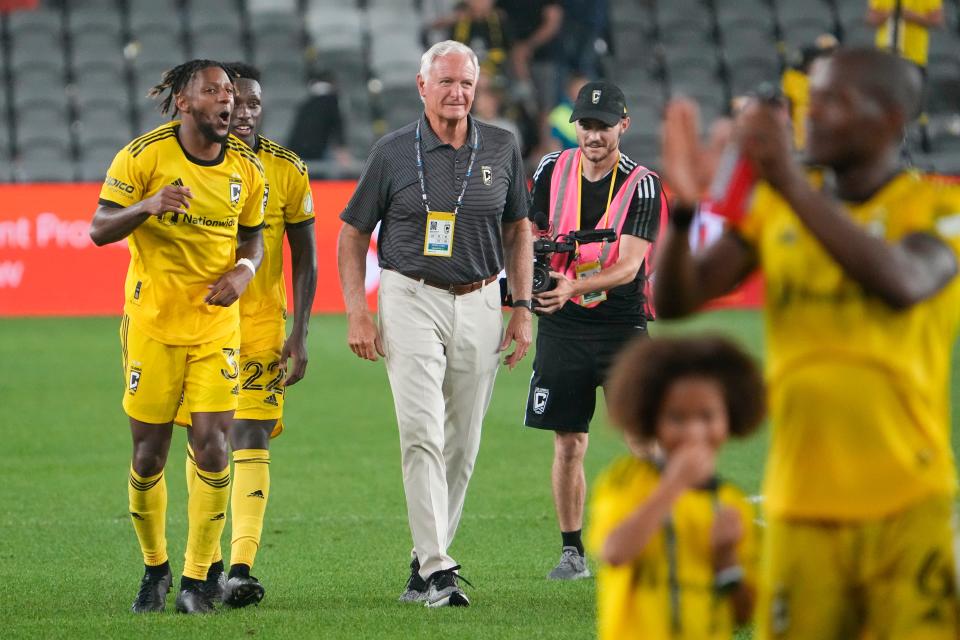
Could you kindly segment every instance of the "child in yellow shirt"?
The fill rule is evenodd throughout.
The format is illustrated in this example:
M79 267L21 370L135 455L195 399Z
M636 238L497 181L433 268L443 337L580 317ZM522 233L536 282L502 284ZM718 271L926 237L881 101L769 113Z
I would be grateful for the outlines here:
M715 639L732 637L735 625L749 621L752 616L758 545L754 509L740 490L715 476L716 453L728 436L742 437L754 432L764 416L764 393L761 375L754 361L739 348L722 338L674 338L636 341L624 350L610 375L608 401L611 419L631 437L657 442L659 452L646 459L627 457L612 464L597 484L592 497L588 545L602 563L597 579L599 640Z

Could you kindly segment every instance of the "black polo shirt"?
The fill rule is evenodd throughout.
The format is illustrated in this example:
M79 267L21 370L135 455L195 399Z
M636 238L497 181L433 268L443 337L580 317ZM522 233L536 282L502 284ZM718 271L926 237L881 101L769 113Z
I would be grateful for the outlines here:
M431 129L425 117L421 116L422 153L427 193L431 210L452 212L463 184L474 142L474 127L478 134L476 156L461 208L455 222L452 257L423 256L426 220L416 162L415 139L416 121L385 136L374 145L356 190L339 218L362 232L372 232L379 221L378 252L381 267L441 284L460 284L478 281L500 271L504 265L500 223L523 220L528 214L528 196L520 151L515 137L509 131L469 118L467 143L458 149L442 142Z

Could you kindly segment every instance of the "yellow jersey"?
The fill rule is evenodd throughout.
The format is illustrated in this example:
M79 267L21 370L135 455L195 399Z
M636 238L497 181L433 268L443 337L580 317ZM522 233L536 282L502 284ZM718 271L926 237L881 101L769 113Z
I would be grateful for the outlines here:
M927 27L901 19L897 20L894 14L898 1L902 9L921 14L927 14L942 8L942 0L869 0L869 8L879 11L891 12L890 17L878 26L876 36L876 46L881 49L898 52L902 56L924 68L927 63L929 43L929 35Z
M775 516L839 520L861 520L886 516L933 495L953 492L955 473L950 444L949 385L951 352L960 316L960 278L956 278L935 296L900 312L867 293L840 268L802 224L788 205L768 186L761 183L738 233L755 248L765 279L765 330L769 407L773 428L764 484L766 512ZM914 172L902 172L866 202L843 205L852 220L872 234L893 244L910 233L923 232L939 237L960 255L960 187L948 185Z
M254 151L263 166L266 179L266 203L263 234L264 256L256 275L240 299L241 327L241 353L254 353L272 346L284 336L287 304L283 265L283 239L286 228L314 224L314 207L306 165L295 153L264 137L258 136Z
M790 113L794 145L795 149L801 150L805 148L806 130L806 120L809 109L809 78L805 72L798 69L788 68L781 77L781 89L790 102Z
M160 216L151 216L127 237L131 258L126 278L124 311L143 332L159 342L170 345L195 345L213 341L234 331L239 325L239 306L221 307L204 303L209 286L235 266L238 226L256 229L263 224L264 182L262 166L249 147L231 135L217 159L206 161L191 157L182 147L177 136L180 123L176 121L163 125L133 141L115 156L100 193L100 205L128 207L151 196L168 184L190 187L193 196L186 214L165 213Z
M601 565L597 576L598 640L627 640L633 638L647 640L731 640L735 625L731 598L716 591L712 556L711 533L716 511L720 505L738 509L745 534L737 549L747 584L756 585L758 538L754 509L739 489L726 482L719 482L714 488L686 491L675 503L669 519L633 563L616 567ZM587 541L589 551L598 557L609 534L649 497L660 482L660 471L653 462L626 457L612 464L600 477L592 493Z

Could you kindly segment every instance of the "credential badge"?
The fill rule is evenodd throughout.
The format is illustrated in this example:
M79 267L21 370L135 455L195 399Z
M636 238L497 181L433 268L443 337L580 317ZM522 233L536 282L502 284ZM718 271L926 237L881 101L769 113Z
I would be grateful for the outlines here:
M597 89L593 90L591 99L593 104L597 104L599 103L602 92L601 90Z
M533 400L533 412L538 415L543 415L546 407L549 395L549 389L537 387L534 389Z
M492 168L489 166L482 166L481 168L483 184L486 186L492 186Z

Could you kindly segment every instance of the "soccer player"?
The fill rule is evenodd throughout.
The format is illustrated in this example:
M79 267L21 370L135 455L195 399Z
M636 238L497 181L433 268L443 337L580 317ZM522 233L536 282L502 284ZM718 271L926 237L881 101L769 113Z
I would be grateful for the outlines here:
M236 302L251 281L262 258L264 179L261 163L246 145L228 135L234 98L233 74L218 62L194 59L167 72L150 95L162 98L161 112L181 117L133 141L116 155L107 173L89 233L98 247L127 237L131 258L126 280L124 313L120 334L126 386L122 406L129 417L133 446L129 483L129 508L146 567L132 610L137 613L163 610L172 579L165 539L167 495L164 473L174 418L182 395L193 411L188 437L196 458L196 483L188 502L188 533L183 574L175 608L182 613L206 613L213 608L202 586L225 522L230 479L227 455L227 431L237 407L239 370L240 314Z
M754 509L739 489L715 475L716 454L728 437L745 437L756 429L764 415L763 386L760 371L748 355L727 340L707 337L634 340L619 356L608 381L610 416L633 440L658 443L658 454L643 458L630 455L612 464L599 480L591 501L591 527L587 543L602 562L598 577L598 636L602 640L689 638L699 640L731 638L735 625L749 621L753 608L756 579L757 542L754 527Z
M282 433L283 391L303 378L307 364L306 338L317 278L313 201L306 166L296 154L259 134L263 110L259 70L242 62L227 65L236 74L234 107L230 131L252 149L264 167L267 185L265 199L264 257L259 271L240 300L241 331L240 364L241 375L239 405L229 432L234 462L231 505L232 519L231 567L226 578L219 544L204 585L213 600L222 599L227 606L240 607L258 603L264 597L264 587L250 573L260 542L270 486L270 439ZM287 307L282 248L284 233L290 243L295 297L294 323L289 337L284 333ZM196 488L195 454L189 449L186 466L188 489ZM177 424L189 424L190 414L186 401L177 414ZM287 368L288 360L293 359L293 367Z
M806 154L823 171L809 175L792 156L789 133L776 107L756 100L748 102L737 121L740 148L762 177L745 217L706 251L692 257L686 235L704 177L692 104L680 101L669 105L664 132L664 176L678 200L671 217L673 225L660 249L656 287L657 311L664 317L683 316L730 289L757 267L764 273L768 392L773 429L764 485L766 526L757 613L759 638L957 638L958 626L952 516L956 479L950 444L949 395L950 356L960 317L960 189L899 166L903 129L918 110L921 80L915 67L895 55L871 49L841 50L814 63L811 71Z

